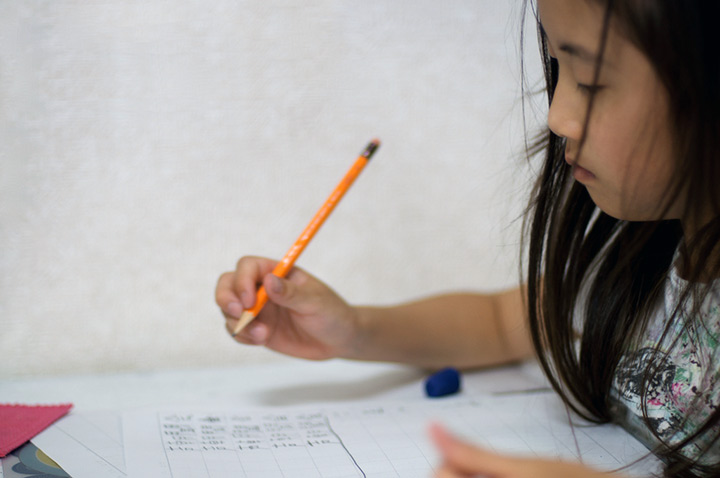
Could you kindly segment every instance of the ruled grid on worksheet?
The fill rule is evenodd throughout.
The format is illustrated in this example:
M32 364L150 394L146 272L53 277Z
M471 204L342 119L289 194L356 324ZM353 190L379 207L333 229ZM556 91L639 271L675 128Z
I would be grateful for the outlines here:
M486 448L506 453L580 461L604 470L613 470L645 456L649 451L619 427L582 424L569 425L567 412L553 393L520 396L440 401L399 402L304 408L275 408L202 411L157 410L124 415L124 433L128 477L200 478L228 477L339 478L361 477L386 478L428 476L438 461L438 456L427 435L428 424L433 421L441 422L458 434ZM643 470L657 465L646 461Z

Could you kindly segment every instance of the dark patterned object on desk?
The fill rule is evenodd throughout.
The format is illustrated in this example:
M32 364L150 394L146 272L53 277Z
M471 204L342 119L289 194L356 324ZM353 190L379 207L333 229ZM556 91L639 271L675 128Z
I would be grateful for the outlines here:
M58 478L56 477L71 478L68 474L60 468L57 464L34 445L31 443L26 443L1 460L2 471L5 478Z

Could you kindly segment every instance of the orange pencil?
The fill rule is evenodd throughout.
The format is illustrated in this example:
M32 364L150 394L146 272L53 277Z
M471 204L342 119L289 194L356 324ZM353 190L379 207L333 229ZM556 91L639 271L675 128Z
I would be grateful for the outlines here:
M363 169L380 144L380 140L374 139L367 146L312 219L290 249L274 269L272 273L279 277L285 277L293 266L296 260L343 196ZM257 293L255 305L251 308L243 312L233 331L233 336L237 335L246 325L256 318L267 301L268 297L265 289L262 285Z

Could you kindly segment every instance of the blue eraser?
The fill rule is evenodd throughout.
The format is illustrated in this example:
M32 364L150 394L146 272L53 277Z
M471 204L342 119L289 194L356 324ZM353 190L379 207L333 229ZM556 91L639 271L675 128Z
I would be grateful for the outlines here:
M440 397L450 395L458 392L460 388L460 374L455 368L446 368L437 372L426 379L425 388L427 396L432 397Z

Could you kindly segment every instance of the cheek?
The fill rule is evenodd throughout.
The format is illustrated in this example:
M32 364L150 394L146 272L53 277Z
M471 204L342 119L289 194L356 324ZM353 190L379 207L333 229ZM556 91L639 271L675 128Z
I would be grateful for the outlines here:
M617 139L616 154L627 162L630 176L633 172L647 176L657 176L671 164L670 159L673 150L670 139L669 102L668 94L658 79L652 67L645 57L633 48L625 48L623 64L626 75L622 81L618 80L617 86L611 90L603 109L606 114L603 119L607 128Z
M674 147L672 143L666 115L662 114L643 115L638 118L638 126L633 133L625 137L627 152L627 175L628 181L640 194L644 191L655 195L658 202L662 202L662 198L672 185L672 181L675 171L675 162L673 156Z
M625 159L618 162L616 170L617 186L621 200L620 207L629 220L656 220L667 218L666 210L673 208L669 202L673 176L674 171L670 146L664 138L653 137L644 142L641 140L630 150Z
M657 220L668 216L662 212L672 207L668 200L674 174L673 146L663 117L651 117L645 114L627 114L603 118L600 114L592 124L586 144L588 154L592 154L598 183L596 188L589 187L589 191L601 209L613 216L629 220Z

